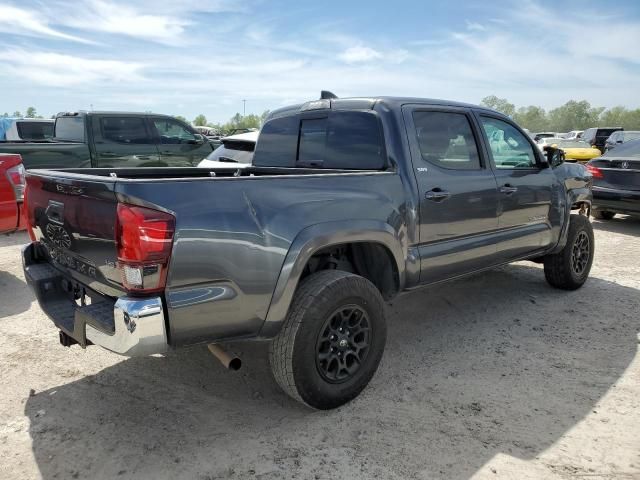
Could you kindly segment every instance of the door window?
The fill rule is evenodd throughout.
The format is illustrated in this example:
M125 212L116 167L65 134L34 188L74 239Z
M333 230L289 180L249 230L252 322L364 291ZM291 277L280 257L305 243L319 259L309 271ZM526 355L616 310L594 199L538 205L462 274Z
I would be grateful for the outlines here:
M102 117L100 120L100 128L102 131L102 138L110 142L139 145L151 143L151 139L148 134L145 126L144 119L139 117Z
M414 111L413 116L420 153L424 160L443 168L461 170L480 170L481 166L478 151L469 121L466 115L462 113L429 111Z
M158 133L161 144L176 144L195 143L196 139L195 135L183 125L179 122L171 119L153 119L153 123Z
M147 132L144 119L140 117L102 117L100 120L101 133L104 140L117 143L128 144L147 144L151 143L151 139Z
M489 117L481 116L481 121L487 137L490 149L496 168L501 169L530 168L535 168L537 165L536 156L533 147L523 134L510 124L501 120Z

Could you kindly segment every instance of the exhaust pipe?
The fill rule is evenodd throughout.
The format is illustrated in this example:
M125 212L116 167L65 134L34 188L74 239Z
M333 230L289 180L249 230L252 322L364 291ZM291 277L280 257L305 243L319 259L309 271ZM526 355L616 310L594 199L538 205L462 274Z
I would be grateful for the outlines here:
M241 359L235 356L230 355L223 349L219 345L215 344L209 344L208 347L209 351L220 361L223 366L230 370L236 371L240 369L242 365Z

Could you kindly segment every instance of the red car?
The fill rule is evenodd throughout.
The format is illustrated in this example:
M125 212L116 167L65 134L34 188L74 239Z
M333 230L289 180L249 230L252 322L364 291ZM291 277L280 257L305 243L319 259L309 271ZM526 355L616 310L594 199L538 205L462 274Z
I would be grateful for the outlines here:
M23 204L25 184L25 170L22 164L22 159L20 155L16 154L6 154L0 153L0 233L9 233L26 228L26 224L23 213L24 213Z

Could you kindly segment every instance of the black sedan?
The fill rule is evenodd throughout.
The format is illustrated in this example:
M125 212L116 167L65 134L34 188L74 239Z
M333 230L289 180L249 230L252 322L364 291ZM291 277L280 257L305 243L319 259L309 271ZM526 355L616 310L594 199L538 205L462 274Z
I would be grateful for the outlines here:
M587 168L593 177L593 206L594 216L599 219L609 220L617 213L633 215L640 215L640 140L634 140L620 145L600 157L594 159L587 163Z

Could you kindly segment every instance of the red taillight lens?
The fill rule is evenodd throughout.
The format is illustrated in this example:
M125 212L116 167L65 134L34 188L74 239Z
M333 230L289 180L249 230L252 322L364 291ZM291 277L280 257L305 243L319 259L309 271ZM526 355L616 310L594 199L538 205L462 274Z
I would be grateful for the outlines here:
M586 166L587 172L588 170L590 174L591 172L592 177L596 179L600 179L605 178L601 169L592 165L587 164Z
M13 188L16 198L17 202L22 202L24 198L25 182L25 170L23 165L21 164L15 166L8 169L6 173L9 180Z
M125 204L118 204L117 211L116 236L118 263L122 273L123 283L128 290L148 292L162 290L165 286L168 263L170 257L175 229L175 217L167 213L147 208Z

